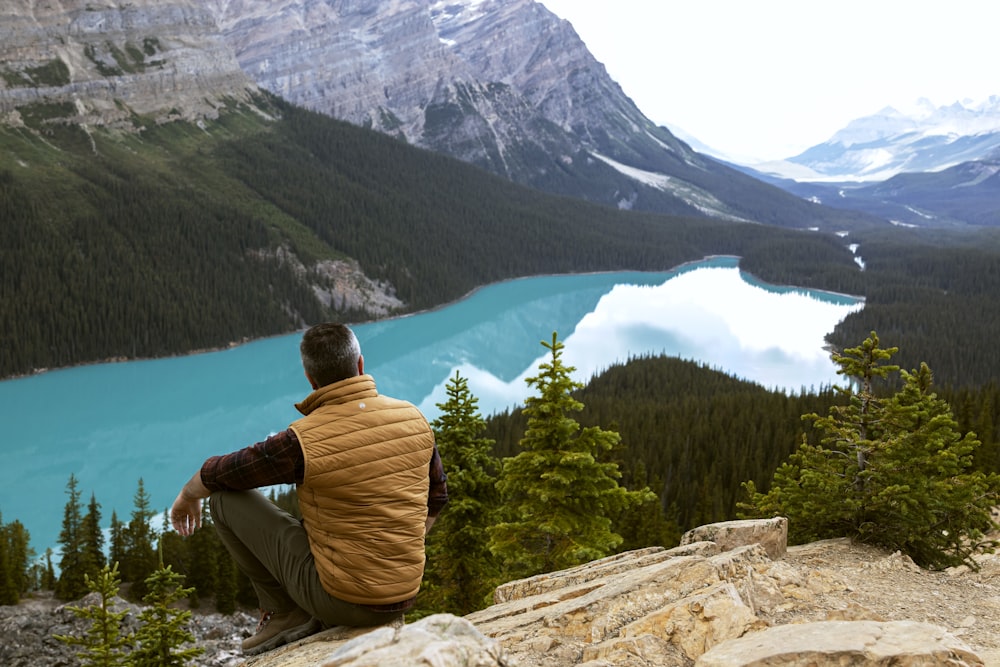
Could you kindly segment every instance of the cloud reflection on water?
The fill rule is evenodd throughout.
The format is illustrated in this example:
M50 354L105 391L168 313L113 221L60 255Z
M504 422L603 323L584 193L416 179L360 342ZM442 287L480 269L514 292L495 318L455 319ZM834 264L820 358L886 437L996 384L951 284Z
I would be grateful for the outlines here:
M638 356L662 354L692 360L773 389L793 393L839 382L824 339L846 315L861 309L864 303L833 303L799 291L773 291L745 281L737 268L705 268L678 275L658 286L618 285L601 298L594 310L583 317L565 342L564 363L577 368L572 377L583 383L610 366ZM539 346L539 356L517 378L506 382L468 362L452 366L449 378L457 371L469 380L470 391L479 399L479 409L484 416L522 403L532 392L524 380L538 373L538 365L548 359L548 352ZM440 412L435 405L447 400L443 381L419 405L432 420Z

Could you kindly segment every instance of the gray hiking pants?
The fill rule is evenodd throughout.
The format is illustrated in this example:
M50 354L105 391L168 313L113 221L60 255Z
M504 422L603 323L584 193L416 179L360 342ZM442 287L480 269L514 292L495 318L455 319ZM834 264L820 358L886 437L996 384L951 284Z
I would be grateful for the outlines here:
M212 519L222 541L240 569L249 577L256 591L261 609L276 612L284 612L300 607L329 627L336 625L366 627L386 624L401 616L401 612L378 612L331 596L322 588L305 530L300 521L278 507L258 491L224 491L212 493L209 500Z

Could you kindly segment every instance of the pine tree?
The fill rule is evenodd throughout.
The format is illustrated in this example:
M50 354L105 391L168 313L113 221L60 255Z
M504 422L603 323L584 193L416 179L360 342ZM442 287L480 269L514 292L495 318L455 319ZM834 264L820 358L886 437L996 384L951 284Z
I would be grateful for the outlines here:
M59 566L60 575L56 585L56 596L63 600L76 600L87 592L86 576L87 572L87 564L83 559L82 528L82 520L80 504L80 496L75 475L71 474L67 486L66 494L70 497L64 508L64 517L58 542L61 548L61 554Z
M109 539L109 549L108 562L119 563L124 562L127 556L126 528L122 522L118 519L116 511L113 510L110 522Z
M0 519L0 605L14 605L18 603L20 598L16 579L14 574L13 559L7 538L7 528Z
M81 525L81 553L88 575L95 576L103 569L105 564L104 543L104 536L100 525L101 517L100 506L97 502L94 494L92 493L87 512L83 517Z
M7 553L7 564L10 580L18 597L26 594L33 583L30 562L34 559L35 553L30 546L30 534L20 521L16 520L2 527L2 533Z
M217 559L216 578L215 582L216 586L214 591L215 597L215 608L217 612L224 614L231 614L235 612L238 593L238 571L232 558L224 548ZM206 529L203 523L201 530ZM214 530L210 526L208 530Z
M623 541L617 550L624 551L652 546L673 547L680 542L681 532L675 520L668 519L659 498L655 494L636 508L625 508L615 519L616 530L623 536ZM632 465L631 486L650 486L645 464L640 460L636 460Z
M129 524L125 530L125 559L122 564L122 579L132 584L131 597L140 598L146 594L146 580L158 567L158 558L155 548L156 538L152 523L154 514L151 509L150 498L145 490L142 478L140 478L134 500L134 507Z
M90 625L84 637L64 635L54 635L56 639L70 645L83 647L77 654L85 667L115 667L129 664L127 650L131 643L131 636L121 634L122 623L129 611L126 607L118 611L113 611L113 604L120 588L121 583L118 577L118 566L116 562L113 566L105 565L97 577L92 578L88 575L85 580L89 590L98 594L99 598L98 604L85 607L68 607L76 616L90 621Z
M52 556L53 552L50 546L46 549L45 558L45 566L41 577L40 586L42 590L53 591L56 585L57 579L52 561Z
M486 423L477 410L478 399L469 391L468 381L457 373L446 385L448 401L437 405L443 412L432 424L448 482L450 501L427 539L428 562L421 605L435 611L463 615L482 608L487 604L494 587L500 583L499 561L489 549L489 536L487 529L493 524L499 502L495 484L500 462L492 455L493 440L481 436Z
M130 657L130 664L134 667L183 667L191 659L203 653L204 649L196 646L182 647L195 641L195 637L186 627L191 618L191 612L177 608L175 604L191 594L191 588L181 588L183 576L162 564L147 577L145 587L148 592L142 600L148 605L138 616L142 624L135 634L135 648Z
M976 567L971 555L984 546L993 545L983 537L995 526L989 511L1000 502L1000 475L973 471L973 457L979 442L971 431L961 436L949 405L932 392L932 374L926 363L911 372L901 371L902 388L889 397L878 397L872 380L887 377L899 368L885 363L897 350L881 348L875 331L862 345L833 356L842 374L855 380L855 389L840 389L848 395L848 404L831 406L827 416L805 415L804 419L812 424L818 443L804 442L775 473L768 493L759 493L752 482L743 483L750 500L742 506L744 516L786 516L789 521L789 539L795 542L845 536L906 553L919 565L937 569L964 563Z
M613 531L611 518L629 507L635 507L655 496L648 489L629 491L617 483L621 475L617 463L601 461L619 444L620 434L594 426L583 429L571 415L582 410L584 404L572 397L572 392L583 386L569 378L574 368L563 365L561 356L564 346L553 332L552 343L541 343L551 354L551 362L541 364L539 374L526 382L537 389L538 395L527 398L524 412L528 419L526 431L519 444L523 451L504 462L498 486L510 517L490 529L491 549L502 558L508 572L516 576L526 576L573 566L608 555L622 542L622 537Z

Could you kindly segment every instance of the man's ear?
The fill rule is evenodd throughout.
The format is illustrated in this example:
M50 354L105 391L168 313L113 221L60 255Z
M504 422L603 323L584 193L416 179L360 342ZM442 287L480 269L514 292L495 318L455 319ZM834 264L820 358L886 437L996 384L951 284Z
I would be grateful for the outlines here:
M358 366L358 371L359 375L363 375L364 373L364 360L363 355L359 355Z
M304 371L306 377L309 383L313 390L318 389L318 385L317 384L312 378L309 374L308 371Z

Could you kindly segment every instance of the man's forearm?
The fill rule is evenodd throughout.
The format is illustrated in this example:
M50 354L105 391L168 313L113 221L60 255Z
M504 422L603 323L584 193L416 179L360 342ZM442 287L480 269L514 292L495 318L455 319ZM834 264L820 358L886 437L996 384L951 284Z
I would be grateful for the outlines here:
M189 480L184 486L181 491L181 495L190 500L198 500L206 498L211 495L211 491L206 487L202 481L200 468Z
M211 493L202 481L200 468L181 489L170 510L170 517L171 523L176 531L183 536L190 536L201 524L201 517L202 499L209 497Z

